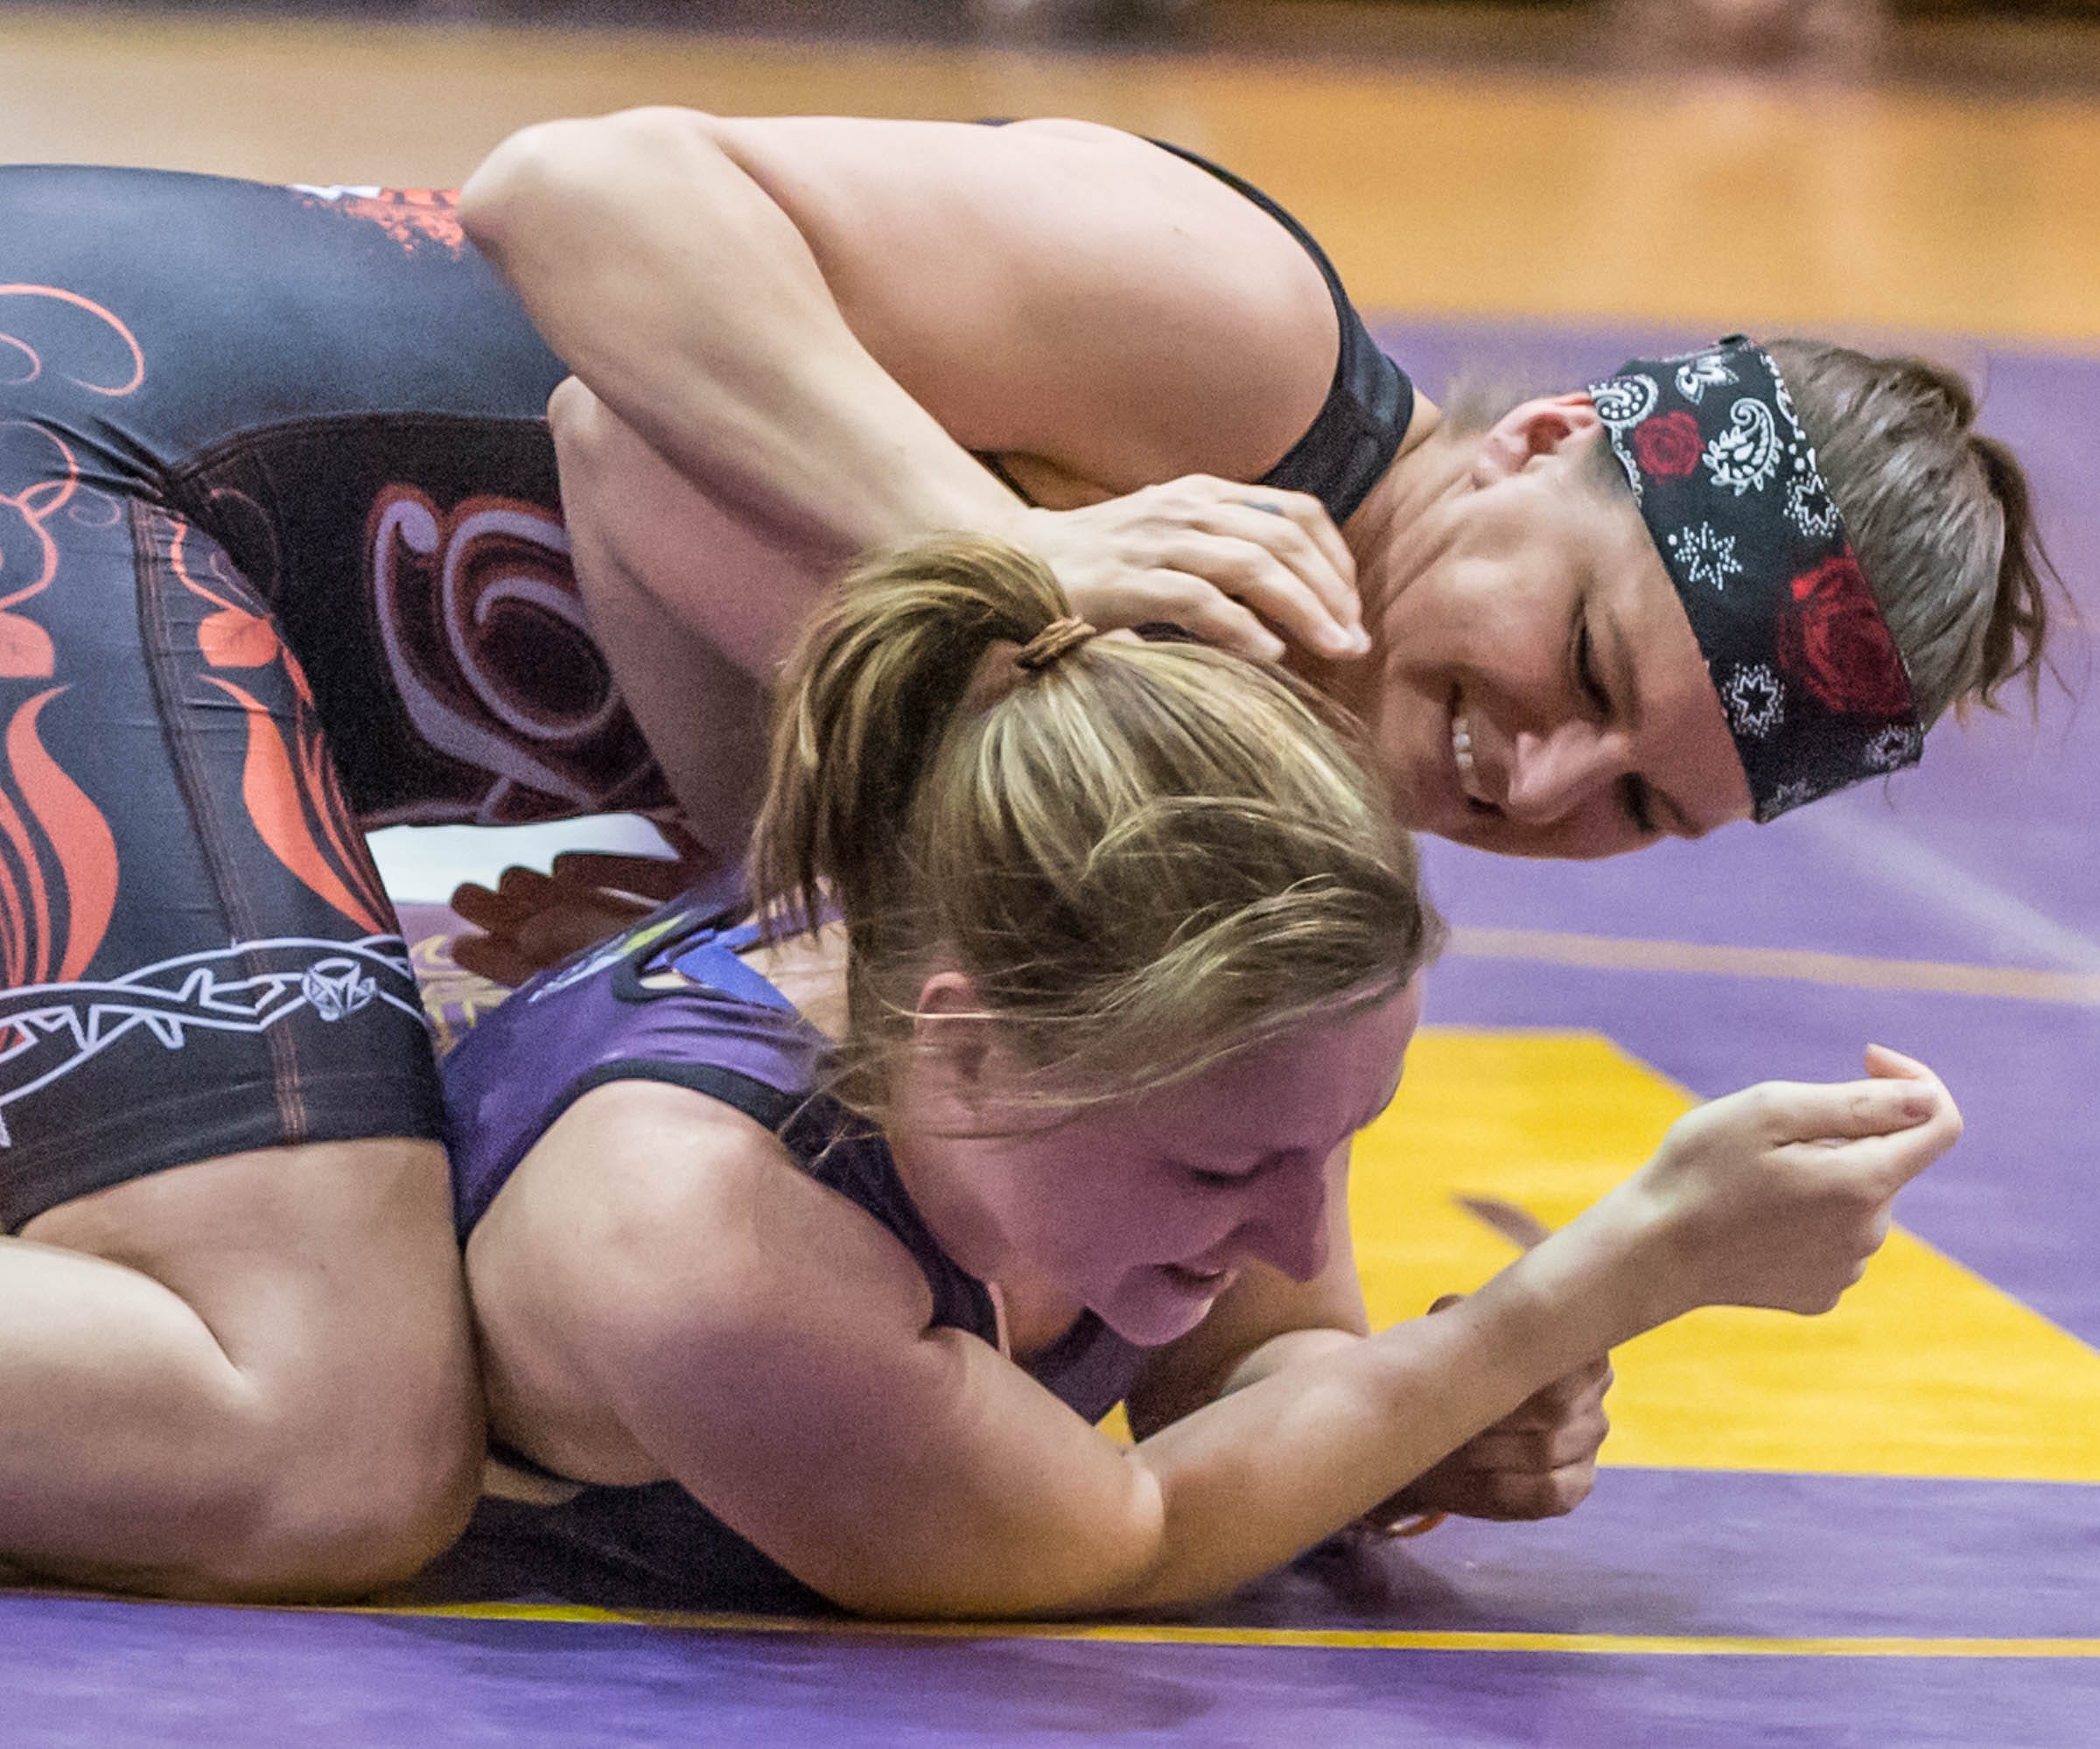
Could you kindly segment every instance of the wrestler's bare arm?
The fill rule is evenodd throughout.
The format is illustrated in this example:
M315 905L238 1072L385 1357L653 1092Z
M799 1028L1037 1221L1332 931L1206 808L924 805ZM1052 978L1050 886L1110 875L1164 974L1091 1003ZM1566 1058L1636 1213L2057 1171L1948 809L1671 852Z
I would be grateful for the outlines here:
M1348 1214L1345 1159L1336 1159L1328 1201L1330 1225L1326 1264L1312 1281L1296 1282L1262 1263L1251 1264L1194 1332L1162 1350L1130 1394L1126 1408L1133 1432L1142 1439L1215 1399L1291 1368L1349 1347L1368 1337L1369 1327L1355 1265ZM1382 1505L1374 1516L1381 1523L1426 1513L1453 1513L1498 1519L1535 1519L1566 1514L1588 1496L1608 1424L1602 1405L1612 1378L1607 1359L1590 1356L1450 1454Z
M499 148L465 188L462 212L472 236L514 283L550 343L596 393L685 473L731 503L760 508L813 542L855 551L907 527L970 526L987 513L988 482L966 450L1032 457L1112 493L1195 471L1250 479L1273 465L1303 431L1326 392L1337 346L1336 319L1312 262L1274 220L1211 177L1134 137L1084 123L1034 122L1005 128L827 118L737 119L656 108L529 128Z
M1265 1571L1354 1517L1589 1356L1700 1303L1828 1309L1886 1231L1889 1199L1959 1134L1959 1115L1928 1071L1889 1058L1870 1084L1753 1088L1681 1120L1649 1167L1453 1308L1292 1363L1173 1422L1132 1449L1116 1448L983 1342L930 1324L928 1289L907 1253L863 1213L788 1166L773 1137L685 1089L631 1083L593 1091L546 1133L475 1234L467 1261L495 1375L556 1405L541 1420L513 1411L498 1431L542 1460L594 1481L672 1474L792 1571L848 1607L888 1614L1011 1614L1168 1605L1212 1596Z
M698 626L729 602L732 618L778 593L792 623L802 584L865 547L956 528L1014 539L1048 558L1081 607L1108 625L1169 618L1250 654L1279 654L1278 632L1328 656L1360 648L1352 559L1313 500L1239 486L1287 451L1317 409L1334 367L1335 317L1312 262L1272 220L1202 172L1129 136L1069 122L1002 129L809 120L729 122L682 111L655 110L528 129L496 151L465 192L466 222L610 418L569 420L564 501L594 515L634 577ZM692 496L648 486L646 530L635 522L637 447L656 451ZM1054 512L1026 507L968 452L996 452ZM1200 467L1214 471L1091 508L1073 508ZM756 581L738 576L757 547L781 560ZM587 480L570 472L587 445L604 451ZM728 556L719 573L695 581L717 547ZM667 574L653 556L682 552L685 570ZM724 518L746 532L725 544Z

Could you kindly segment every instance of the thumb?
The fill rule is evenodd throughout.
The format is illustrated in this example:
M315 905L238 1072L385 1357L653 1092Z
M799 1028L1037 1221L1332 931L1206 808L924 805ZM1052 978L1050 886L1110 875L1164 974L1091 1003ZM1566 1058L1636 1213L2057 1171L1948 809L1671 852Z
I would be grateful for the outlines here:
M1866 1048L1865 1066L1869 1075L1886 1079L1935 1080L1934 1073L1922 1062L1880 1044L1870 1043Z

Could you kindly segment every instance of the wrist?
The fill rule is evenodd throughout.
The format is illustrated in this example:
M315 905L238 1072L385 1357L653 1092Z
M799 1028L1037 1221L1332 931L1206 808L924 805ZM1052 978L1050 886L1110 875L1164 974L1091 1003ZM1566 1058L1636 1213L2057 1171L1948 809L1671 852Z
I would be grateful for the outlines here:
M1670 1258L1667 1227L1660 1211L1636 1180L1622 1185L1509 1265L1474 1298L1491 1298L1508 1322L1513 1338L1536 1354L1553 1356L1554 1376L1689 1310L1675 1286L1680 1273Z

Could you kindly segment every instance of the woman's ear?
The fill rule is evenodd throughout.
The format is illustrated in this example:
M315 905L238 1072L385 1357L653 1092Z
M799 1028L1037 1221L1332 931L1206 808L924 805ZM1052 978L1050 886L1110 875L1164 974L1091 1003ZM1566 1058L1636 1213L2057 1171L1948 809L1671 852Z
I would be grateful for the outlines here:
M958 971L943 969L928 976L919 993L913 1025L914 1074L920 1078L922 1090L971 1116L980 1113L995 1084L997 1048L996 1023L986 1010L969 976Z
M1536 458L1554 454L1573 441L1586 441L1602 426L1590 396L1581 391L1527 401L1502 416L1483 436L1473 471L1474 485L1480 487L1520 472Z

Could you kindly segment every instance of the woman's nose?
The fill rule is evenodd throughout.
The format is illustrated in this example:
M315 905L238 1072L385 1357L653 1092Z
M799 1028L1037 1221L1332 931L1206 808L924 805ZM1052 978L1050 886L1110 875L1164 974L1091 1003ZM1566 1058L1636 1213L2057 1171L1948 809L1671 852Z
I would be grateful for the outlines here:
M1564 724L1544 734L1519 732L1511 743L1502 810L1509 819L1530 825L1551 824L1570 816L1600 791L1609 788L1630 769L1625 735L1580 721Z
M1298 1282L1310 1281L1326 1267L1329 1250L1329 1190L1325 1163L1312 1163L1272 1174L1262 1188L1262 1204L1251 1219L1247 1247L1255 1256Z

